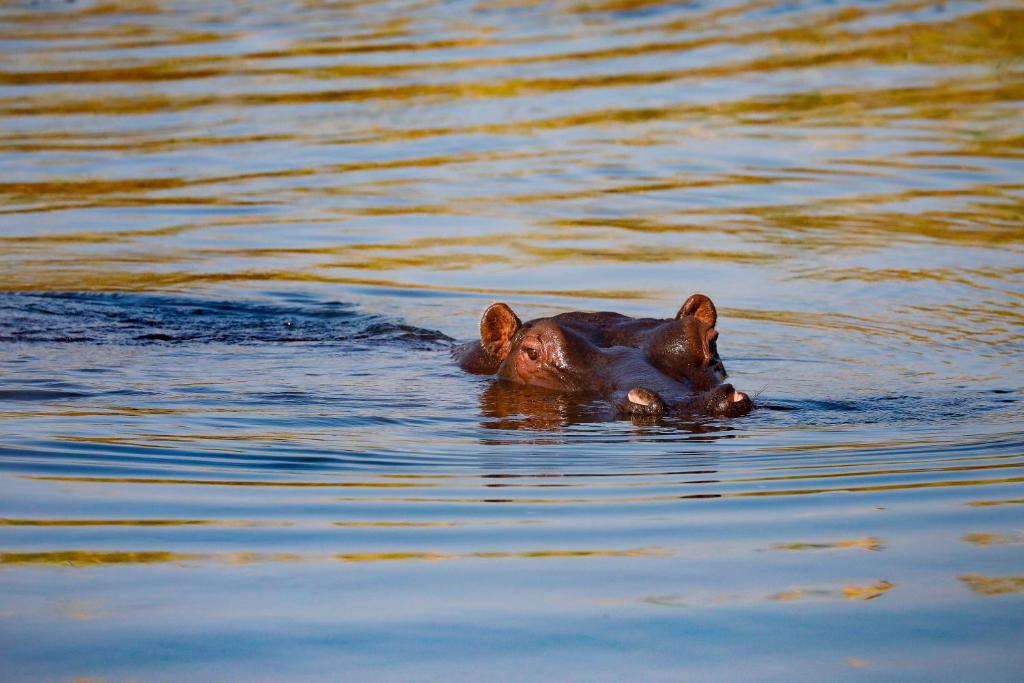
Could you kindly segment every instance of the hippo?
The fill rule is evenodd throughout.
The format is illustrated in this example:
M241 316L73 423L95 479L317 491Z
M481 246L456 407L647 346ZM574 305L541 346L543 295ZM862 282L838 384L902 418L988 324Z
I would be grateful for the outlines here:
M717 311L710 298L700 293L689 296L672 319L634 318L614 312L570 312L523 322L506 303L494 303L485 310L480 320L480 339L453 348L452 356L462 369L473 374L495 375L500 380L555 391L602 395L622 417L659 417L663 415L702 415L734 417L748 413L753 405L750 397L724 381L727 374L717 350Z

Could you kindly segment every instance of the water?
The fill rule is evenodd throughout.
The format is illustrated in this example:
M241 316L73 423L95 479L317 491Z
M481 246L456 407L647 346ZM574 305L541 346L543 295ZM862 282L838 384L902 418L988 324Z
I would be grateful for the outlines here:
M37 2L0 5L0 678L7 680L682 680L1018 680L1024 663L1024 264L1024 15L1018 2L663 2L639 0L322 3ZM736 388L760 395L749 417L637 424L606 420L594 404L465 375L447 359L452 341L471 338L483 308L502 299L526 318L574 309L668 316L694 291L708 293L719 306L720 351Z

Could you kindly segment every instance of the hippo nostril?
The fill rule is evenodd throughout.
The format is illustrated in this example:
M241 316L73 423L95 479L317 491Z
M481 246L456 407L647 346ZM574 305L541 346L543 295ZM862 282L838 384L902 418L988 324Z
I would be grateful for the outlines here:
M628 405L624 407L628 413L634 416L656 416L664 413L665 407L660 397L654 392L643 387L634 387L627 394Z
M644 392L636 388L634 388L628 392L627 397L630 402L636 404L646 406L651 405L652 401L651 397Z

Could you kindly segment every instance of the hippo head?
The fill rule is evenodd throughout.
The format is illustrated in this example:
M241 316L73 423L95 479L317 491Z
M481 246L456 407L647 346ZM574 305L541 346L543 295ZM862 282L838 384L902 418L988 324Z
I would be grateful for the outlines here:
M487 352L500 362L496 374L499 378L527 385L566 391L584 391L594 388L596 350L586 338L576 333L571 327L562 325L554 318L545 318L523 324L510 307L503 303L495 303L484 312L480 322L481 342Z
M694 294L682 305L673 320L664 322L649 332L643 343L649 361L661 371L677 379L689 381L696 391L706 391L721 385L728 376L717 350L718 331L714 328L717 322L717 311L711 299L702 294Z
M499 302L486 309L480 321L480 342L486 362L462 363L467 369L486 368L485 372L515 383L555 390L600 393L628 414L695 413L728 416L743 415L751 409L750 397L723 383L727 373L717 352L717 311L708 296L696 294L687 299L672 320L636 319L613 313L567 313L523 323L509 306Z

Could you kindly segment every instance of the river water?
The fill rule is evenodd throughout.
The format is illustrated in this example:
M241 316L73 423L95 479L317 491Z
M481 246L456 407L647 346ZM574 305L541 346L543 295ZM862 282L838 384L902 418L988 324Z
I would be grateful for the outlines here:
M0 4L0 679L43 681L317 680L478 681L1020 680L1024 653L1024 15L1019 2L660 2L656 0L514 0L374 2L125 2L36 0ZM720 352L737 388L758 396L748 417L642 423L600 420L594 406L572 396L516 389L462 373L447 357L452 341L472 338L484 307L505 300L525 319L575 309L665 317L699 290L719 305Z

